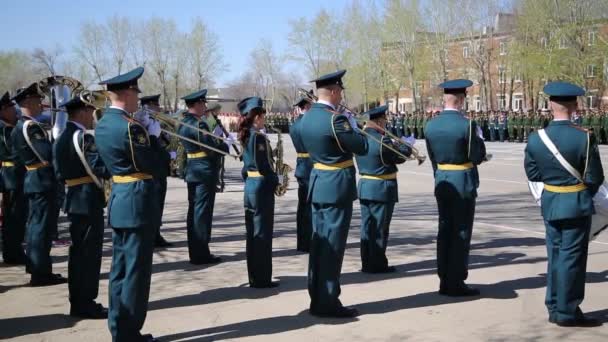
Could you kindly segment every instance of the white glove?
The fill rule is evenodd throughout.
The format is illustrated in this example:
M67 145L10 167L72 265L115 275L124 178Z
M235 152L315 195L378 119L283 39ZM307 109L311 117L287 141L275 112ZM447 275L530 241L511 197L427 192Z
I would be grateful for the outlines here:
M176 151L170 151L169 154L170 154L170 158L171 160L175 160L177 156L177 155Z
M151 118L150 120L149 112L143 109L141 109L135 113L134 114L133 116L136 121L137 121L145 127L148 127L150 124Z
M277 176L278 180L278 183L281 184L283 183L283 175L279 175Z
M151 135L158 137L159 137L161 133L161 129L160 124L159 122L154 120L150 120L150 124L147 127L148 134Z
M217 125L213 131L213 134L217 136L223 136L223 131L219 125Z
M412 146L414 146L416 142L416 140L412 133L412 135L408 137L402 136L401 139L402 141Z
M236 142L235 138L231 135L229 135L229 136L225 138L225 141L229 146L235 144Z
M265 126L264 128L261 129L260 132L261 133L264 135L267 135Z

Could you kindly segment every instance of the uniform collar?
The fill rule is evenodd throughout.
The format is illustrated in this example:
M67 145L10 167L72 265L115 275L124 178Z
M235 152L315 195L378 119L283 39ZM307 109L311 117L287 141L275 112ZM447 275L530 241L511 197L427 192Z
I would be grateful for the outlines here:
M115 106L109 106L110 109L113 109L121 111L127 114L127 115L129 114L125 109Z
M336 110L335 106L329 102L324 100L319 99L317 102L318 103L329 107L333 109L334 110Z

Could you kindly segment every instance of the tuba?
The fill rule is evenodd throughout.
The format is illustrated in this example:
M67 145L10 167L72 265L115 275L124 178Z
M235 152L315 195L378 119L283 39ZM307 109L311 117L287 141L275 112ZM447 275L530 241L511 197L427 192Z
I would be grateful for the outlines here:
M49 109L51 116L51 135L52 139L56 139L64 130L67 122L67 113L63 110L59 109L60 104L67 101L84 89L83 85L77 80L70 77L55 75L43 79L37 82L38 92L49 99Z
M274 192L276 196L280 197L284 195L288 189L289 181L289 173L294 170L292 167L284 163L284 152L283 147L282 134L280 130L271 126L270 129L276 132L278 138L276 146L272 153L275 158L271 159L273 162L273 168L275 172L279 177L279 183L276 188Z

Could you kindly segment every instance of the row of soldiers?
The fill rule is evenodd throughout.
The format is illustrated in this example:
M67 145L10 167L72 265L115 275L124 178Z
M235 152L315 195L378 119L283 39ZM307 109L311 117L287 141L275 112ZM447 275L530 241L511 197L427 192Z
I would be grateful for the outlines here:
M546 127L553 118L551 112L543 110L543 111L514 112L499 111L479 112L469 111L467 116L479 123L485 141L494 141L525 142L532 132ZM413 136L418 139L424 139L424 130L427 122L439 113L424 113L416 112L412 114L390 114L387 124L387 129L396 136ZM608 112L586 111L574 112L571 117L571 121L584 128L595 132L599 139L598 143L608 144Z

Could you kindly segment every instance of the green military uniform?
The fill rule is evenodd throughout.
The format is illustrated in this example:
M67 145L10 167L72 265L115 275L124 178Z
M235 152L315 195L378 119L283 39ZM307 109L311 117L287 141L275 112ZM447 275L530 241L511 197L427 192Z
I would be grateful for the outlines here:
M405 135L409 137L410 136L414 133L413 132L411 128L411 121L412 119L410 114L406 114L404 117L404 129Z
M69 297L71 308L70 315L86 318L107 318L107 310L94 302L98 295L104 228L105 195L100 179L109 179L110 175L102 161L96 148L94 135L84 133L86 128L74 122L68 121L65 129L55 142L53 148L54 163L57 179L64 181L67 186L67 192L64 209L70 221L69 229L72 243L69 249L68 270L69 274L68 281ZM63 104L69 112L83 108L85 105L78 97ZM86 169L81 158L85 158Z
M10 138L15 125L0 118L0 160L1 164L0 175L0 189L2 192L2 211L3 215L2 238L2 252L4 264L26 264L27 259L22 246L25 234L26 202L23 191L25 168L15 154L12 148ZM0 111L11 111L15 117L12 119L16 120L16 114L13 102L11 100L7 91L0 99Z
M146 340L150 335L141 335L140 331L145 321L150 288L152 261L155 235L160 221L159 214L158 188L154 177L158 177L162 172L159 167L162 159L158 138L161 126L153 120L146 128L131 118L125 110L115 107L110 107L104 110L103 115L95 130L96 143L99 154L112 176L113 184L108 206L108 221L113 230L113 253L109 284L109 306L108 325L114 342ZM145 70L140 67L127 73L99 83L106 85L109 91L138 91L137 82Z
M479 291L468 288L464 283L468 275L468 260L477 193L479 182L477 167L485 158L485 146L483 140L476 135L477 123L463 116L460 112L452 110L445 110L428 124L426 141L429 155L433 168L435 180L435 196L438 204L439 220L439 230L437 240L437 268L440 281L440 294L455 296L477 295ZM464 80L445 81L441 86L447 92L464 94L466 88L472 85L472 81Z
M566 161L582 175L580 180L573 176L565 169L548 149L537 133L531 136L525 151L525 169L528 179L535 182L545 182L545 187L541 199L541 211L545 224L547 236L546 240L548 256L547 287L545 304L548 310L550 322L565 326L577 326L596 325L600 323L586 318L579 307L584 297L585 278L591 217L594 212L593 197L604 180L603 171L595 135L573 124L569 120L551 121L545 132ZM571 102L575 105L577 96L584 95L585 91L579 87L565 82L553 82L545 85L544 92L550 96L550 101Z
M499 142L504 142L506 126L506 113L502 112L498 114L497 122Z
M272 152L269 141L264 134L257 129L250 127L247 138L244 142L243 166L242 175L245 180L244 199L246 234L246 250L249 285L254 288L264 288L275 287L279 284L272 282L272 244L274 220L275 189L278 184L278 177L272 166ZM238 104L239 112L244 116L248 116L252 110L263 110L263 100L257 97L251 97L245 99Z
M428 120L428 116L425 112L425 114L422 114L421 135L421 139L424 139L425 135L425 128Z
M221 159L220 154L182 139L182 143L187 154L187 162L185 180L188 185L188 203L187 226L188 247L190 263L199 265L219 262L220 258L212 255L209 249L209 245L212 229L213 212L214 208L218 175ZM181 125L178 130L178 134L192 140L198 141L208 146L227 152L229 147L220 140L187 126ZM190 112L186 112L182 122L190 126L197 127L201 130L211 132L205 120ZM189 107L199 101L206 102L207 89L203 89L182 98Z
M532 113L528 112L522 119L523 135L523 140L526 142L531 131L532 125Z
M591 118L589 113L585 111L582 117L582 127L589 130L590 128L591 130Z
M345 308L339 300L340 290L339 279L353 207L353 202L357 197L355 178L356 172L352 158L353 154L367 154L367 143L365 137L359 133L346 116L338 114L332 105L322 102L314 103L311 109L302 120L301 137L305 147L314 163L310 178L309 198L312 202L313 232L309 261L308 290L311 298L310 311L313 315L327 316L350 317L357 315L356 310ZM315 80L318 88L342 86L341 78L346 71L342 70Z
M301 121L305 114L298 116L290 128L290 136L297 154L295 176L298 182L298 204L296 218L297 246L297 251L309 252L312 233L311 203L308 198L309 180L311 171L313 166L310 157L305 148L300 135ZM309 102L302 98L294 105L303 107Z
M367 139L368 147L368 154L356 156L357 166L361 177L358 184L358 195L361 206L361 249L362 271L369 273L381 273L394 272L396 268L388 266L388 260L386 256L390 224L395 204L398 200L397 168L396 164L404 163L406 159L377 142L382 141L385 145L392 146L408 158L411 154L411 149L404 144L394 145L391 139L375 129L368 128L364 130L370 135ZM381 106L367 112L371 120L384 116L389 106Z
M401 116L397 118L397 125L395 131L395 136L399 137L399 138L404 136L405 134L404 118L405 117Z
M51 285L66 282L61 276L52 273L52 263L50 254L52 239L57 229L56 212L56 181L52 164L52 146L45 129L34 118L23 114L11 133L11 144L13 155L17 156L20 164L25 165L26 171L23 189L28 201L27 234L26 238L27 242L26 254L28 259L27 270L31 275L30 285L35 286ZM34 83L16 95L13 99L18 103L28 97L39 97L37 85Z
M508 140L511 142L515 141L515 114L513 113L509 113L509 116L508 114L507 118Z
M601 116L597 113L592 114L590 121L591 127L598 143L600 143L601 139Z
M171 156L168 150L171 144L171 137L167 134L163 132L158 139L159 145L163 153L160 154L161 158L161 163L158 168L159 172L158 176L155 178L159 191L159 196L158 194L160 212L159 214L160 220L158 224L158 229L155 236L155 247L168 247L173 245L168 242L162 237L161 233L162 219L164 212L167 189L167 178L171 171ZM158 105L159 103L160 94L156 95L146 96L139 99L142 107L139 113L135 114L135 118L140 114L147 115L145 106L154 103ZM161 128L172 130L166 124L161 122Z

